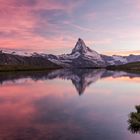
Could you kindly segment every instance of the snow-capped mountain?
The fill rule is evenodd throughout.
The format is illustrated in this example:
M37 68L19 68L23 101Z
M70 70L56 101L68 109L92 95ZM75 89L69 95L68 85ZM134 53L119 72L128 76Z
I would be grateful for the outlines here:
M14 51L4 50L0 51L0 55L1 57L3 53L3 59L1 59L1 63L4 64L6 63L10 64L14 62L14 64L18 63L19 64L25 63L24 61L26 60L26 64L28 60L32 59L32 62L34 59L34 63L40 59L43 63L43 65L45 60L46 61L52 62L52 63L57 65L57 66L69 68L103 68L112 65L120 65L129 63L134 62L140 62L140 55L119 56L117 55L109 56L101 54L93 50L92 50L88 47L86 45L83 40L79 38L75 46L69 54L55 55L51 54L35 53L28 53L20 51ZM21 57L19 58L17 57ZM22 57L22 60L21 58ZM20 61L21 60L23 61ZM4 60L4 63L3 62Z
M4 49L0 52L2 53L15 55L24 56L32 56L33 54L28 52L27 54L27 52L19 51L12 50L8 49L10 50Z
M133 62L139 62L140 60L140 55L131 55L133 54L130 55L126 57L128 62L130 63Z
M128 62L127 58L123 56L119 56L115 55L111 56L102 55L102 57L105 62L107 66L110 65L119 65L128 63Z
M107 66L112 65L121 65L134 62L140 62L140 55L136 55L122 56L116 55L110 56L102 55L102 57L105 62Z
M57 56L52 55L48 55L48 60L52 61L52 62L63 66L70 67L81 68L98 67L105 67L105 62L102 58L101 55L97 53L98 52L92 50L88 47L87 47L82 39L78 39L78 40L74 48L70 54L65 54Z
M92 50L88 47L87 47L82 39L78 39L78 40L75 46L70 54L65 54L57 56L53 55L47 55L47 58L54 63L55 63L62 66L67 67L81 68L85 67L83 68L95 67L93 68L101 67L105 67L111 65L119 65L126 64L132 62L136 62L140 61L140 55L137 55L121 56L116 55L110 56L100 54L93 50Z
M38 69L49 68L47 69L52 68L60 68L62 67L58 65L54 63L53 63L46 58L39 55L39 54L34 53L31 55L26 53L20 52L22 53L16 52L4 51L0 51L0 71L7 70L16 70L33 69Z

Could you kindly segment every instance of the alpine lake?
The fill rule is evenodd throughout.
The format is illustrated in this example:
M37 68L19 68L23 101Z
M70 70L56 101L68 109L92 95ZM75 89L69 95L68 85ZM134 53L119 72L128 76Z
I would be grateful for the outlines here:
M139 140L140 138L140 74L130 73L119 71L109 71L102 69L70 69L62 69L53 71L21 72L14 72L0 73L0 140Z

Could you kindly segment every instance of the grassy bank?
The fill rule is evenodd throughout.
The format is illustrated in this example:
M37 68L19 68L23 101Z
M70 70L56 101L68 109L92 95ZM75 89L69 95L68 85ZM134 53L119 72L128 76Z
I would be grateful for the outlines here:
M42 66L34 66L30 65L32 66L26 65L0 65L0 72L4 72L17 71L36 71L51 70L59 69L62 67L56 67Z
M124 71L134 73L139 73L140 75L140 62L133 62L135 63L130 63L122 65L114 66L108 66L107 69L110 70L118 70L116 71L120 70L118 71Z

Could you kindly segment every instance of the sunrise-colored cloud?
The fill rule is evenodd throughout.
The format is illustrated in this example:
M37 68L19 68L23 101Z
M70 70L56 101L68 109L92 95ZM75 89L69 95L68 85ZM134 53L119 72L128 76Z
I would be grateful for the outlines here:
M71 50L74 46L76 41L80 37L84 39L88 46L90 45L91 47L95 46L94 49L100 53L107 52L111 52L112 54L116 52L120 52L123 50L129 52L129 51L138 54L139 46L140 45L139 38L140 31L139 24L140 20L139 19L139 1L134 2L125 0L117 1L114 3L110 1L105 4L101 3L96 0L87 0L89 1L81 0L73 1L65 0L66 1L60 0L61 1L53 0L30 0L32 1L24 0L0 0L0 48L3 49L5 48L22 50L43 52L50 53L54 53L58 54L67 52ZM119 11L116 9L120 9Z

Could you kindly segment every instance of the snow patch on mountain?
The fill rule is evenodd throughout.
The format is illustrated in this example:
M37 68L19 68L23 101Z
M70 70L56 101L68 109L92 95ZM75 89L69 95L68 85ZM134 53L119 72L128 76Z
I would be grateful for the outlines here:
M5 53L14 55L25 56L32 56L33 54L34 53L29 53L21 51L16 51L4 49L0 51L2 52L0 53Z
M86 56L89 58L96 60L103 61L103 60L99 54L95 51L88 50L86 53Z
M128 62L126 58L122 56L113 55L112 57L115 61L119 61L125 64L126 63Z
M80 55L80 53L78 52L76 52L72 54L67 55L69 54L64 54L59 56L59 58L68 59L75 59L79 57Z

